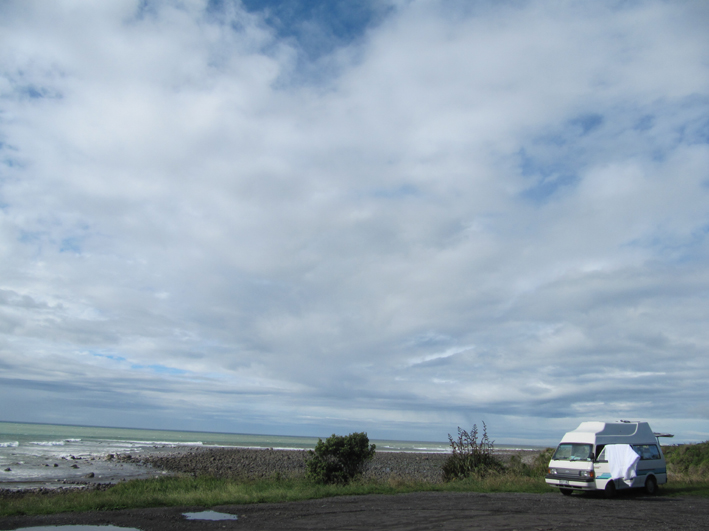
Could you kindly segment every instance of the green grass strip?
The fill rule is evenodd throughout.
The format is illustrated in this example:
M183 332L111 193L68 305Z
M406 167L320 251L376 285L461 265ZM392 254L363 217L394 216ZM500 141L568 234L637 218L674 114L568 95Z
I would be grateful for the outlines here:
M440 484L420 482L392 481L387 482L357 481L347 485L320 485L304 479L277 479L245 481L218 479L207 477L174 477L124 482L104 491L63 491L51 494L29 494L16 498L7 498L0 500L0 516L51 514L66 512L101 511L123 509L170 506L211 507L222 505L296 501L347 495L386 494L397 494L428 491L449 492L480 492L487 493L504 492L555 493L559 491L546 485L543 478L502 474L481 478L472 478ZM662 495L679 496L693 495L709 497L709 481L696 481L660 487Z
M67 512L95 511L163 506L190 506L211 507L219 505L294 501L348 495L383 494L395 494L427 491L474 492L554 492L542 480L523 477L515 481L505 478L471 479L440 484L398 481L386 482L354 482L347 485L320 485L304 479L241 481L203 477L175 477L131 481L119 484L105 491L73 491L67 490L50 494L27 494L21 497L0 500L0 516L48 514Z

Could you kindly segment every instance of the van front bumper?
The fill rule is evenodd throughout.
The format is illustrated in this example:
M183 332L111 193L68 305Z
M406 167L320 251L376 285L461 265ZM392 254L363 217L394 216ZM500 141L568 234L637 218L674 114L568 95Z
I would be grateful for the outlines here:
M582 490L596 490L595 480L592 478L584 478L577 476L567 477L561 476L558 474L547 474L545 477L545 482L552 487Z

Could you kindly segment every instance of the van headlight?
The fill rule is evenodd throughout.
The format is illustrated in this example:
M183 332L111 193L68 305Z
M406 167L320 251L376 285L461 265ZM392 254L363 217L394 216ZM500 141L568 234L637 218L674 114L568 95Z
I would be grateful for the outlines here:
M585 478L589 478L593 479L595 476L594 471L592 470L583 470L579 471L579 473L580 476Z
M548 471L548 473L553 475L558 474L558 473L557 469L553 468L549 468Z

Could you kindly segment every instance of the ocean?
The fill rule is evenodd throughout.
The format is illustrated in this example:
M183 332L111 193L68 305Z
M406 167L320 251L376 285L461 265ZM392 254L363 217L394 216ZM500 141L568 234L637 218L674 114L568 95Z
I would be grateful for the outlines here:
M223 447L297 449L312 449L319 439L312 437L236 434L180 431L17 423L0 422L0 488L57 487L67 481L114 481L155 476L155 472L138 465L107 459L111 454L140 454L166 451L171 449L195 447ZM370 440L376 444L377 451L436 453L445 453L450 451L449 443L440 442ZM518 446L495 445L498 449L526 448Z

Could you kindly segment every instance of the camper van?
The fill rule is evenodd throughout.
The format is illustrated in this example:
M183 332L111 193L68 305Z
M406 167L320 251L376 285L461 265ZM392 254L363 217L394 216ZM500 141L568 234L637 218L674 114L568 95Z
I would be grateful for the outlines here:
M654 433L647 422L617 421L619 422L583 422L575 430L568 432L564 435L549 464L548 472L545 478L547 484L559 488L562 494L569 495L574 491L605 491L606 495L613 496L617 490L629 488L644 488L648 494L656 494L659 485L667 482L666 462L660 446L658 437L672 437L671 434Z

